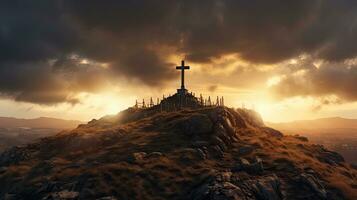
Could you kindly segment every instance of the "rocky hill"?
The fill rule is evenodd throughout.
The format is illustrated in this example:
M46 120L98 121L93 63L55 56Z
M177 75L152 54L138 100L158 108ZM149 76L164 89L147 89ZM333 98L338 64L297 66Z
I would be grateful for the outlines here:
M322 146L309 143L307 138L296 136L285 136L280 132L265 126L257 113L244 109L235 110L224 107L204 107L195 109L166 112L154 112L149 110L128 109L115 116L94 120L71 131L61 133L26 146L9 149L0 156L0 199L175 199L214 200L235 199L357 199L357 171L345 163L342 156L326 149Z

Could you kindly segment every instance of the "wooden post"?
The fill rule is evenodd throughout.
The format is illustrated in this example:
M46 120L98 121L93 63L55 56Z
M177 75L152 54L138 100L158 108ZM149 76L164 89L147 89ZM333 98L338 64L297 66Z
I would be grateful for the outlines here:
M152 97L150 97L150 103L149 107L153 107L154 103Z
M145 100L143 98L142 107L142 108L146 108Z

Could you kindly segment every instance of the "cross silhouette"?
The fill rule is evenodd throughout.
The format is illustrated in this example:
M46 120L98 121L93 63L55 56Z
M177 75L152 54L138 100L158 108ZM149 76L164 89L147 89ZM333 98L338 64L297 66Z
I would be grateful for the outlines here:
M190 69L190 66L185 66L184 60L182 60L181 65L182 66L176 66L177 71L178 70L181 70L181 90L183 91L185 90L184 81L184 70L188 69L186 70Z

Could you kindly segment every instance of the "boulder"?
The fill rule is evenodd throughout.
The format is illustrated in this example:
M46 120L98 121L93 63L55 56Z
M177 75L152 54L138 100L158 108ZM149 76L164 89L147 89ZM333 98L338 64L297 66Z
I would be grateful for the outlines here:
M317 178L311 174L308 174L304 173L300 175L300 182L305 185L309 188L318 196L323 199L326 199L327 197L327 193L324 187L320 181Z
M246 180L236 177L230 172L219 172L215 176L208 179L198 187L195 188L190 194L189 199L202 200L239 200L244 199L251 200L255 199L270 200L279 200L284 199L280 186L281 184L280 180L275 174Z
M247 159L241 158L240 159L240 163L239 163L242 168L244 169L245 168L249 168L250 164L250 163Z
M31 155L29 151L24 147L22 147L16 146L4 151L0 156L0 166L7 166L12 164L16 164L22 161L29 159Z
M174 128L185 134L185 135L192 136L196 134L202 134L207 133L212 131L212 129L213 125L211 120L209 119L207 115L201 114L194 114L187 117L183 118L179 121L176 123Z
M196 200L239 200L244 199L244 194L239 187L238 187L230 182L215 182L211 183L206 183L202 185L192 192L189 199Z
M220 147L222 151L226 151L227 150L227 146L226 145L219 137L215 136L212 138L212 143L219 146Z
M214 145L212 148L213 150L216 154L216 156L220 157L218 158L223 158L224 156L224 154L222 150L218 145Z
M250 162L246 159L242 158L240 158L238 165L238 166L234 169L239 171L243 170L252 173L257 174L263 172L264 169L263 166L262 160L260 158L256 157L253 163Z
M107 196L105 197L98 198L95 200L116 200L118 199L112 196Z
M272 175L260 178L256 180L249 182L251 185L250 187L252 192L256 197L256 199L273 200L278 200L283 199L282 194L280 188L280 181L278 177L274 174Z
M294 135L293 137L299 140L304 142L308 142L308 138L307 138L303 136L298 135Z
M317 158L321 161L327 163L331 165L337 165L343 162L344 162L344 158L339 154L337 152L329 151L325 149L322 149Z
M146 158L147 154L146 152L137 152L133 153L131 157L129 159L130 162L137 163L141 162Z
M192 144L193 147L198 147L199 148L204 146L208 146L210 144L206 141L196 141L192 142Z
M63 190L63 191L51 193L51 194L43 198L43 200L74 200L78 199L79 195L79 193L74 191Z
M199 157L203 160L207 159L207 155L206 154L202 149L198 148L197 147L197 152Z
M2 174L6 172L8 168L6 167L0 167L0 174Z
M239 155L246 155L251 153L252 151L253 153L254 148L251 146L246 146L248 145L240 147L239 147L238 151Z
M224 117L222 120L222 124L227 133L232 137L235 136L235 130L231 122L228 117Z
M268 135L274 137L279 138L283 137L283 134L279 131L269 127L262 127L262 130Z
M160 152L153 152L149 153L146 157L144 154L144 157L151 158L157 158L162 156L164 155Z

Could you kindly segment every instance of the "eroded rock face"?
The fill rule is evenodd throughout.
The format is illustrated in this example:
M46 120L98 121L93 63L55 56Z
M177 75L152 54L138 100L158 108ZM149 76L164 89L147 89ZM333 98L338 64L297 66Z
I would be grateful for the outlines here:
M51 194L46 197L43 198L43 200L77 200L79 196L79 193L74 191L62 190L64 191L55 192Z
M267 134L270 136L274 137L279 138L283 137L283 135L280 131L267 127L262 127L262 130Z
M304 185L308 187L318 196L323 199L326 199L327 197L327 193L324 187L319 179L318 179L314 176L310 174L302 173L304 174L301 174L299 178L300 178L300 182Z
M191 192L190 197L195 200L223 200L227 199L231 200L252 199L277 200L284 199L280 188L280 182L279 178L275 175L268 176L264 176L256 179L252 179L242 180L230 172L222 172L217 174L206 182L201 185Z
M206 115L200 114L194 114L194 115L184 118L180 120L175 124L175 128L179 130L186 135L190 136L194 136L196 134L202 134L207 133L212 131L212 127L213 125L211 121Z
M108 120L102 124L101 120L90 123L91 126L82 126L69 134L48 138L35 145L10 149L0 156L0 191L0 199L23 199L29 195L33 199L134 199L160 199L235 200L242 199L246 200L313 199L345 199L339 190L330 186L325 175L330 175L343 169L345 173L337 175L353 180L356 176L355 172L347 167L339 155L320 146L310 144L303 139L283 136L279 131L265 127L259 119L248 111L218 107L161 114L119 126L111 127L115 121ZM42 176L31 179L37 173ZM20 170L28 170L19 175ZM322 173L318 172L322 169L326 170ZM31 190L31 194L25 193Z
M21 147L15 146L3 152L0 156L0 166L7 166L12 164L16 164L22 161L29 159L31 156L31 152L27 149L25 147Z
M323 162L327 163L331 165L338 165L343 162L344 162L344 158L339 154L336 152L330 151L323 148L322 147L319 153L318 159Z

